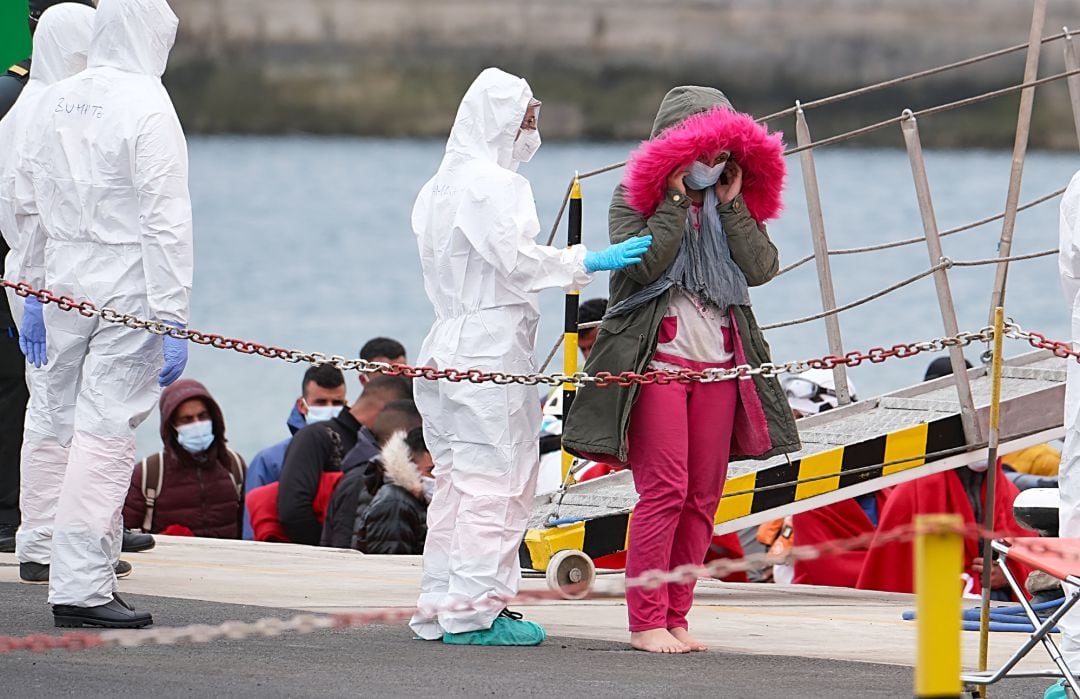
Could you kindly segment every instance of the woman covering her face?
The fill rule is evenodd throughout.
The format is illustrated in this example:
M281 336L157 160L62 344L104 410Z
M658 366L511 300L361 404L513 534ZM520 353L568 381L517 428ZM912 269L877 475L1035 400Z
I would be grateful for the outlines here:
M779 270L778 254L763 223L779 214L785 170L782 141L747 115L735 112L726 97L716 89L690 86L671 89L660 106L651 137L634 152L610 205L609 231L612 242L650 234L654 243L640 263L611 274L610 303L585 369L588 373L719 368L771 362L769 349L753 315L749 288L769 282ZM652 569L667 570L704 561L730 459L763 458L799 450L798 432L778 380L755 375L752 380L637 385L626 388L586 388L580 391L566 420L563 446L582 457L630 466L639 498L630 524L626 574L630 579ZM645 651L675 653L706 649L689 634L686 616L693 602L693 582L650 589L631 587L627 595L632 646Z

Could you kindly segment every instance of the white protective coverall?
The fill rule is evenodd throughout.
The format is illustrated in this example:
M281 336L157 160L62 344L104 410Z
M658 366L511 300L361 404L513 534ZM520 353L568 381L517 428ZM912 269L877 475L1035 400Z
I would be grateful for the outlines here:
M187 324L192 276L192 229L186 142L178 119L161 79L179 22L165 0L100 0L86 71L50 87L41 98L41 133L27 145L27 165L16 180L16 213L38 218L25 243L23 274L31 284L138 316L183 325ZM45 389L31 394L22 449L22 524L16 537L19 559L51 564L49 601L53 604L89 607L111 602L116 582L113 567L121 547L120 515L135 459L135 429L154 407L159 394L158 375L163 363L161 337L60 309L54 304L44 305L48 363L43 370Z
M437 174L423 186L412 213L412 227L417 238L427 294L437 316L418 357L421 364L442 368L497 370L518 373L535 372L534 348L539 317L536 292L549 288L573 289L589 282L582 245L562 250L535 244L540 227L528 180L514 172L513 145L532 94L526 80L489 68L481 73L463 97ZM434 641L444 634L489 629L502 607L490 599L517 594L520 576L518 554L532 506L539 464L538 432L541 421L540 399L534 386L415 381L415 399L424 421L425 439L434 460L435 492L429 507L420 607L410 625L420 637ZM444 611L451 604L483 608L476 611Z
M1064 407L1064 419L1065 437L1059 472L1059 536L1063 538L1080 538L1080 364L1070 359L1067 363L1067 376ZM1071 178L1061 203L1059 225L1059 270L1063 292L1071 314L1071 341L1074 349L1080 348L1080 171ZM1080 609L1075 608L1058 623L1062 630L1061 651L1073 674L1080 673Z
M9 281L21 280L21 253L24 248L20 243L23 236L19 230L29 222L23 218L15 219L14 194L16 166L29 134L34 133L35 125L31 120L44 118L36 109L44 90L51 85L84 70L95 17L94 9L75 3L62 3L48 9L41 17L34 36L33 62L30 78L16 103L0 123L0 230L10 251L4 261L4 275ZM16 324L20 320L23 301L13 290L7 289L9 304Z

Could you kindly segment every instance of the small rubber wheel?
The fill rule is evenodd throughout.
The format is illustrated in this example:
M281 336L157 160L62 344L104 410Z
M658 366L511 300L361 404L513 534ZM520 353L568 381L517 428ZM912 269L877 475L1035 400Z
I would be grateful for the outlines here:
M551 559L548 564L545 575L549 589L559 593L563 599L582 599L586 597L591 589L596 577L596 571L592 559L580 551L567 549L557 552Z

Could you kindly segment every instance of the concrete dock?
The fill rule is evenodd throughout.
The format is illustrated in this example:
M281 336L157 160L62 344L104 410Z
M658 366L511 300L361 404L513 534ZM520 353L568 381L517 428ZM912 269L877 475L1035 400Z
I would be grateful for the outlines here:
M0 655L0 685L5 696L101 696L123 694L174 696L211 692L219 696L457 696L485 694L512 696L558 688L560 693L587 692L593 696L654 696L659 693L749 697L802 696L842 697L911 696L916 626L901 619L902 611L914 608L913 596L832 588L699 582L690 626L711 652L663 658L631 651L627 643L625 602L616 597L514 607L547 628L549 639L540 649L459 649L412 640L405 626L374 626L351 630L168 647ZM367 556L351 551L276 544L160 537L154 551L124 556L135 566L131 577L121 581L121 589L139 607L153 611L157 627L287 616L297 612L338 613L412 606L420 581L419 557ZM0 595L5 609L0 634L54 633L43 586L20 584L13 554L0 554ZM1022 634L999 633L991 635L990 665L1002 662L1025 639ZM998 696L1038 697L1050 681L1030 680L999 685ZM975 666L978 633L964 633L964 666ZM1040 649L1022 664L1029 670L1051 666ZM602 576L597 590L620 591L621 576ZM544 581L528 579L522 589L545 589ZM337 668L333 658L349 658Z

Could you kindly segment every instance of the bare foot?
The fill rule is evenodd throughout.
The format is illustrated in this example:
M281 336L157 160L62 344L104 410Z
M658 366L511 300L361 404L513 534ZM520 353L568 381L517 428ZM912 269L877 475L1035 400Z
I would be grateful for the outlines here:
M690 648L681 642L666 629L661 628L638 632L632 632L630 642L634 649L655 653L668 654L681 654L689 652Z
M697 640L684 628L673 628L668 630L672 636L687 647L693 652L700 652L708 650L708 646Z

